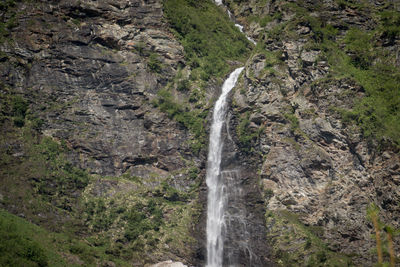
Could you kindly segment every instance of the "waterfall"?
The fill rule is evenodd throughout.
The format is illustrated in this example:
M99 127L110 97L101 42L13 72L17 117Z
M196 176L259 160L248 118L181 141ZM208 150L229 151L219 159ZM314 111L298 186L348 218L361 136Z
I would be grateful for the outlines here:
M253 253L248 245L246 240L250 239L244 219L246 215L244 211L236 207L233 213L228 210L227 203L236 204L242 201L241 197L241 187L237 184L238 178L238 174L235 170L221 172L221 159L223 146L222 133L222 128L226 120L227 98L228 94L236 84L238 77L245 67L241 67L233 71L223 85L221 94L215 105L213 113L213 119L210 131L210 136L208 157L206 181L208 189L207 208L207 223L206 227L207 241L207 262L206 267L221 267L224 265L235 266L237 261L235 253L238 249L244 251L252 261ZM224 242L227 241L227 250L225 254L227 258L224 264ZM235 26L243 33L243 26L235 22ZM230 11L226 8L226 10L231 20L236 21ZM219 6L223 5L222 0L213 0ZM257 44L254 40L247 36L246 38L255 45ZM236 233L231 233L231 229L236 229ZM235 240L231 240L234 235Z
M207 238L207 267L222 267L223 258L224 232L226 224L224 216L227 198L226 187L222 179L220 166L223 144L221 136L222 128L226 118L227 102L227 98L228 94L235 85L240 74L244 68L242 67L232 72L223 85L221 94L215 105L213 113L213 119L210 132L208 159L206 182L208 187L207 212L207 224L206 228Z
M244 33L243 28L245 27L237 23L235 23L235 25L240 31L240 32ZM236 21L235 20L231 12L227 9L226 8L226 13L227 11L229 17L232 21ZM214 1L216 5L220 6L220 5L224 6L223 2L221 1L223 0L216 0ZM246 35L246 37L249 41L255 45L257 45L256 41L251 38L250 37Z
M245 27L239 24L235 23L235 26L238 28L240 32L244 33L243 29ZM246 35L246 38L255 45L257 45L257 44L253 39ZM228 9L229 14L228 12L230 19L232 16L231 14Z

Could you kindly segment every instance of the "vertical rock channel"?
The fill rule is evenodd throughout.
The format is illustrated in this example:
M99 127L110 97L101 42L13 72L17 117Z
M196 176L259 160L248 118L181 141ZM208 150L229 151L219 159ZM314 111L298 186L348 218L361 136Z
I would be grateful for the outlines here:
M225 215L226 207L228 196L227 186L223 175L221 175L221 167L220 169L223 144L221 136L222 128L226 120L227 100L228 94L235 85L240 74L245 68L241 67L232 72L223 85L221 94L215 105L213 113L213 121L211 125L208 158L207 173L206 182L208 187L207 210L207 223L206 227L207 241L207 267L218 267L222 266L223 260L223 255L224 237L226 228Z
M213 119L210 131L210 137L206 181L208 189L206 234L207 238L207 267L220 267L224 266L235 267L256 267L275 266L269 259L269 250L265 238L264 210L260 193L257 184L257 176L253 165L246 163L247 159L242 158L237 145L229 134L230 123L227 97L229 93L235 85L244 66L233 71L223 85L221 94L214 107ZM238 24L234 25L243 33L243 27ZM215 0L216 5L223 5L222 1ZM231 19L235 21L231 13L225 8ZM255 44L254 40L246 36L248 40Z

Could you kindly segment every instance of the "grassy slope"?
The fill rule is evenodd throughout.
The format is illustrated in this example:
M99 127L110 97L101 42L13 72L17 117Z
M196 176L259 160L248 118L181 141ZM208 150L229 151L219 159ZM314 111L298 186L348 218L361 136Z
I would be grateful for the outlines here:
M218 7L210 0L205 1L183 0L165 0L164 5L164 13L170 24L176 37L179 39L185 50L185 55L187 62L193 70L194 75L199 74L200 78L206 80L217 77L225 77L232 67L228 65L228 61L246 61L249 55L250 44L245 37L234 25L229 19L222 9Z
M0 248L0 266L66 266L66 262L56 253L56 248L50 233L39 227L23 219L13 215L3 210L0 210L0 237L2 241Z
M41 136L37 129L40 120L30 113L29 102L21 95L13 93L11 89L2 88L0 110L1 137L0 142L0 205L40 226L36 226L12 216L4 211L1 215L1 234L5 244L0 249L4 254L1 265L10 266L20 265L35 266L35 260L42 266L67 266L76 265L94 266L111 260L120 266L129 266L134 262L142 264L167 257L172 258L178 255L190 258L191 248L194 242L190 234L193 219L198 215L199 207L195 199L198 182L188 193L184 193L168 185L168 178L153 177L157 186L149 186L143 183L141 178L127 175L119 177L95 177L73 166L67 159L68 147L61 141ZM188 167L176 172L185 175L194 180L198 179L198 170L188 162ZM100 195L91 191L100 182L104 187Z

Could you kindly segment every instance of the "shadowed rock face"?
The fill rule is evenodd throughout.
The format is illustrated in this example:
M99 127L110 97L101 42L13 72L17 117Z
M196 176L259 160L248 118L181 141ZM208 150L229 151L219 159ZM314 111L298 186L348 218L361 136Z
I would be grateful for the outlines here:
M182 48L166 29L166 25L162 21L162 1L105 1L43 1L32 11L29 5L24 6L24 18L13 33L14 45L3 43L3 49L22 62L20 66L12 65L8 62L0 67L1 77L10 85L21 89L29 88L28 96L37 95L34 101L38 110L44 110L46 125L44 134L66 140L68 145L77 153L71 156L80 167L90 169L92 173L107 175L118 175L127 171L134 175L144 176L150 172L161 173L183 167L179 155L188 156L189 152L185 142L189 135L150 104L159 89L166 85L167 81L175 75L177 67L183 60ZM149 59L151 55L155 56L159 69L153 69Z
M172 120L151 103L159 90L164 87L171 78L175 77L178 67L184 63L182 46L178 43L163 20L162 1L158 0L143 1L139 0L121 1L102 0L98 1L51 1L19 2L18 7L21 13L16 27L12 29L10 38L14 41L0 43L0 50L8 56L1 54L0 77L3 84L24 95L33 113L39 114L44 123L41 133L56 140L63 140L69 149L69 161L92 174L118 176L125 173L139 177L148 188L155 188L168 177L173 187L185 192L196 182L185 173L189 165L199 170L204 163L204 155L194 155L188 144L191 135L182 125ZM130 183L111 181L99 178L93 181L93 189L87 195L96 198L112 198L120 194L134 194L137 188ZM192 240L185 244L185 252L174 250L171 254L152 257L153 261L172 259L179 261L190 262L192 245L197 241ZM82 200L82 193L77 191L73 197ZM17 214L21 212L18 207L8 209ZM191 220L186 227L190 228ZM205 173L200 171L199 176Z
M238 146L232 138L231 133L236 130L231 123L232 115L231 113L228 117L227 123L223 129L223 137L224 141L223 154L221 165L221 176L226 182L226 191L228 195L228 207L226 217L226 234L224 252L224 266L264 266L275 266L270 257L270 249L266 239L266 232L264 218L265 211L264 207L264 203L258 183L259 177L256 167L257 158L249 158L242 154Z

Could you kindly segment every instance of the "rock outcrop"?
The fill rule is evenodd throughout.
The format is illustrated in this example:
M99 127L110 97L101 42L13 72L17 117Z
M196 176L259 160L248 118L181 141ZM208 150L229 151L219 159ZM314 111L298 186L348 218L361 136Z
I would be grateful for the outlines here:
M362 136L361 130L354 125L343 122L336 110L353 108L358 99L364 95L365 90L351 79L337 77L324 57L323 50L317 47L310 48L309 43L316 35L309 23L300 21L289 27L295 18L296 9L289 9L290 5L284 1L270 1L264 6L258 1L242 2L238 5L232 1L226 1L239 21L246 25L245 29L267 51L259 50L247 62L245 74L233 97L232 106L234 110L230 130L242 151L242 160L252 155L252 165L259 171L260 183L264 191L268 210L279 215L281 211L288 211L299 218L300 223L318 230L316 235L328 244L329 250L352 256L353 263L359 266L372 266L376 260L370 251L374 248L374 240L370 237L373 232L372 224L367 220L366 211L369 203L377 203L381 210L381 220L396 227L400 226L398 218L400 194L397 178L400 174L399 155L394 148L377 152ZM339 30L339 37L344 35L348 27L373 28L373 20L366 14L350 8L342 9L330 1L324 1L319 8L311 8L312 0L292 5L314 17L320 18ZM286 244L275 235L285 236L288 232L285 224L279 225L279 217L266 220L275 252L280 263L295 264L279 260L283 253L295 252L289 258L302 249L293 244L306 244L306 239L300 235ZM250 22L250 16L267 17L269 21L263 28L258 22ZM311 259L310 254L302 253L296 264L302 265ZM278 29L283 29L284 38L275 37L271 32ZM246 134L251 137L251 142L245 142L242 137ZM245 125L249 129L241 131L241 126ZM395 247L400 245L398 239Z
M149 266L150 267L188 267L180 262L173 262L170 260L168 261L167 261L159 263Z
M32 99L36 109L42 111L45 122L44 134L67 141L68 145L76 152L74 161L81 167L103 175L119 175L128 171L135 175L153 172L162 173L166 170L172 171L184 165L177 159L182 155L190 154L184 142L188 137L186 132L151 105L151 101L159 89L165 86L168 80L176 74L177 66L183 62L183 49L167 29L163 18L161 1L149 1L145 3L141 1L88 1L73 1L47 2L43 1L32 11L29 3L20 6L24 16L12 34L13 44L2 43L2 51L21 62L17 65L9 61L1 67L2 80L21 91L29 88L27 95L37 95L37 99Z

